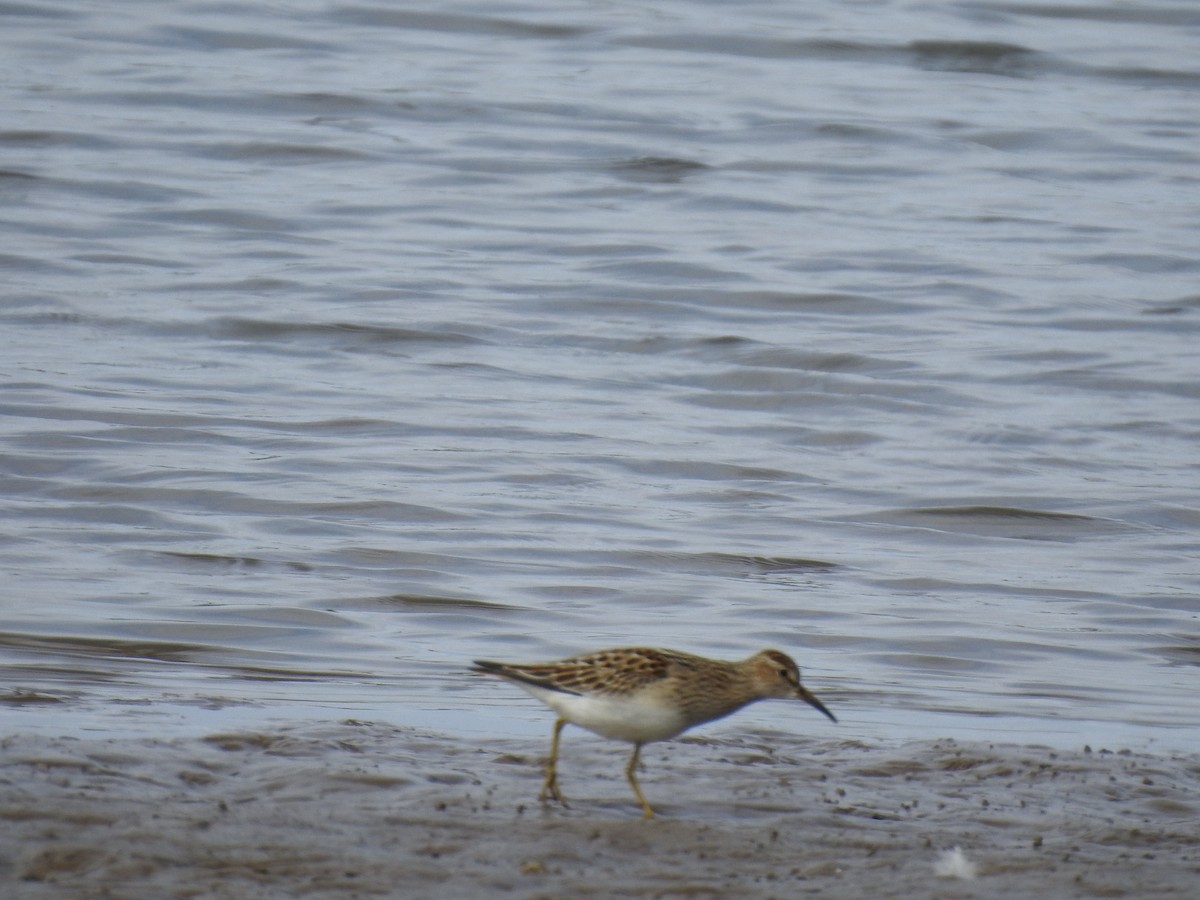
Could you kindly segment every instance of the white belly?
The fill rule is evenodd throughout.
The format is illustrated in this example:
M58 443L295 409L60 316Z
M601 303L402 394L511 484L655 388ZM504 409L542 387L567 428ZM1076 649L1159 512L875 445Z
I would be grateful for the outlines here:
M607 738L637 743L665 740L674 737L686 729L689 724L675 707L644 697L586 695L582 696L549 690L526 684L519 685L570 722Z

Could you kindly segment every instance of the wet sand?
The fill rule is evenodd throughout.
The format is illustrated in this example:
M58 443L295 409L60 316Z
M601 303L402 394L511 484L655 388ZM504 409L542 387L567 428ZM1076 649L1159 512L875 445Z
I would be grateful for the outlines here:
M0 744L0 894L7 898L684 897L1049 897L1193 897L1200 882L1200 756L1154 755L1087 748L1066 752L1041 747L938 741L887 747L762 734L736 739L691 738L645 748L642 786L660 817L644 822L622 774L627 749L572 729L565 733L560 777L570 808L538 804L542 743L509 741L489 746L378 724L346 722L335 725L171 740L7 737ZM975 871L940 876L935 869L956 846Z

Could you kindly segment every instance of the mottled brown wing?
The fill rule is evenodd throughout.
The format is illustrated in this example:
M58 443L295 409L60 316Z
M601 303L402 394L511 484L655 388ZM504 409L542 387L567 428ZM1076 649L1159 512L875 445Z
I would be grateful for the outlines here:
M619 648L565 659L554 663L534 664L509 664L476 660L477 671L482 671L545 688L575 694L596 694L627 695L667 677L675 654L648 648Z
M668 677L671 663L671 655L652 648L619 648L594 653L562 661L556 680L568 688L582 692L616 695L628 695Z

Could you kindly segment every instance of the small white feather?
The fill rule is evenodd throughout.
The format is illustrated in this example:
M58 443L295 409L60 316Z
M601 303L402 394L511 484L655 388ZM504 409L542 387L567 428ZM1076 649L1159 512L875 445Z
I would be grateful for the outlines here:
M952 849L943 851L934 864L934 874L939 877L971 880L976 877L977 871L975 864L968 860L959 846Z

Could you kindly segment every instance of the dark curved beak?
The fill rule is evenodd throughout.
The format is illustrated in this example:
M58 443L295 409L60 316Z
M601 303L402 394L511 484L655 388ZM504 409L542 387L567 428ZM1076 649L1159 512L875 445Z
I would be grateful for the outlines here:
M831 720L836 723L837 719L824 705L820 700L802 685L797 685L797 697L817 709Z

